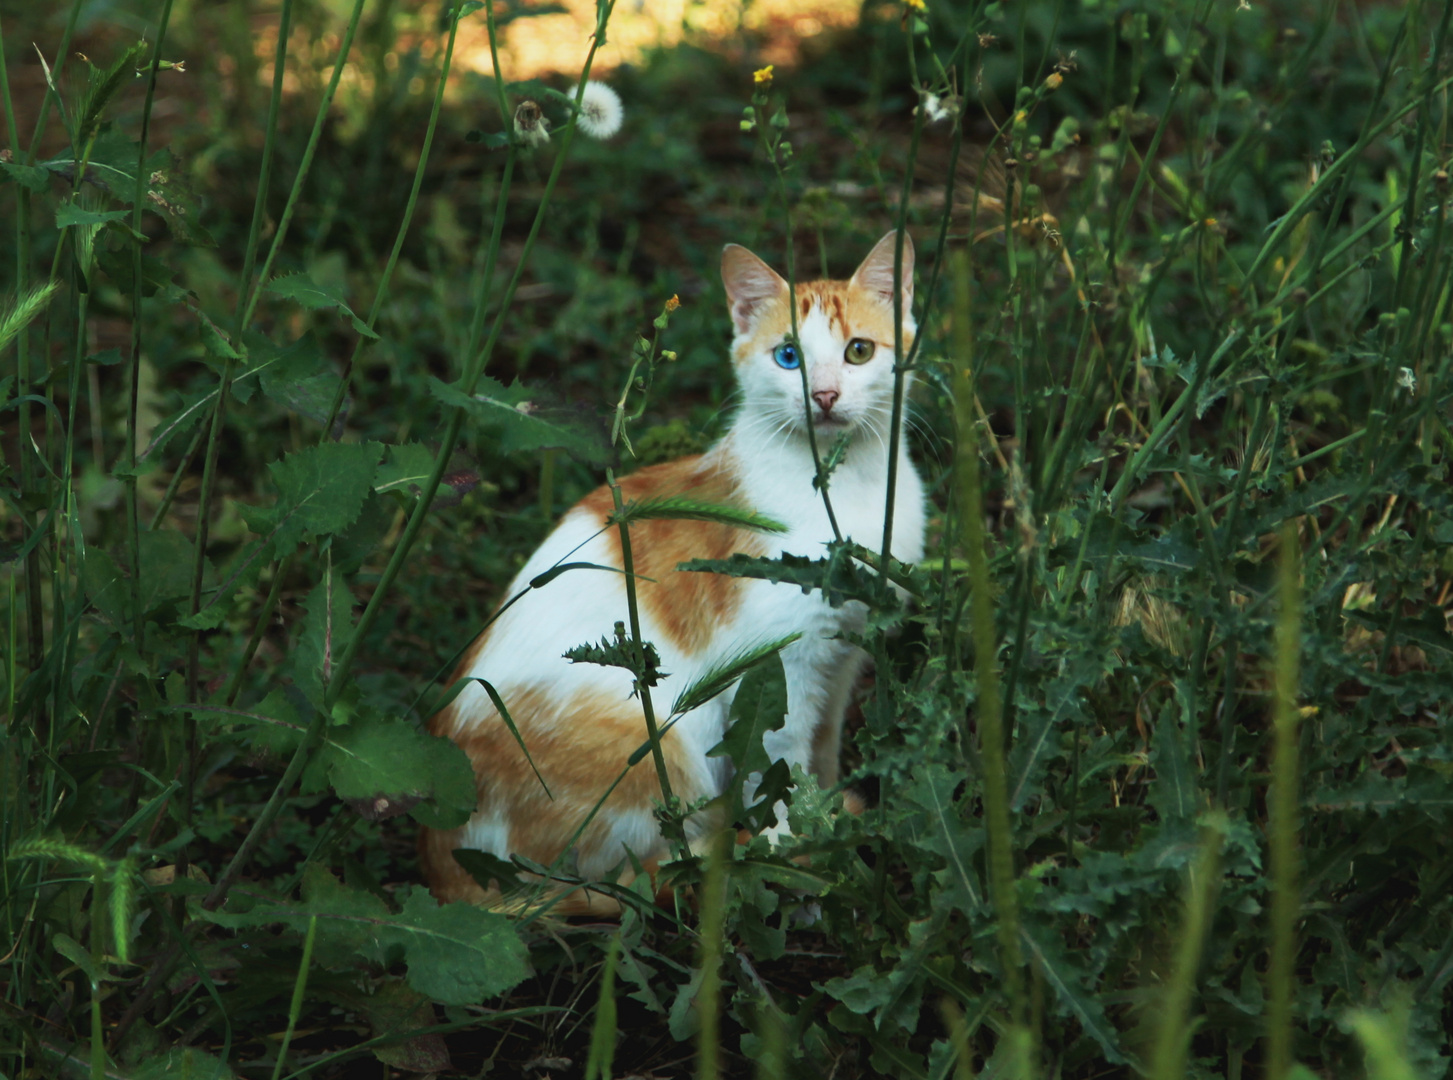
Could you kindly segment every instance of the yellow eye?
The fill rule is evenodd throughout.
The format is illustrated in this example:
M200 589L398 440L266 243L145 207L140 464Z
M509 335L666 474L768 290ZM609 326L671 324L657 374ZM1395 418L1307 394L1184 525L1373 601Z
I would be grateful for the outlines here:
M876 349L876 343L870 340L861 338L854 338L849 343L845 351L844 357L847 362L856 365L860 365L869 361L874 356Z

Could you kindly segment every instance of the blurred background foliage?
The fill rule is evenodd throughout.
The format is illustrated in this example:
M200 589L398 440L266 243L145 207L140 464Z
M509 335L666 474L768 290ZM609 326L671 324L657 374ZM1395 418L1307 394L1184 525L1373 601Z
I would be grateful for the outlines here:
M832 889L815 928L788 932L766 878L741 877L726 916L740 965L727 1023L727 1072L745 1076L786 1041L792 1076L949 1076L960 1031L986 1075L1013 1075L982 868L955 883L953 857L984 864L954 461L965 437L981 452L1011 741L1009 761L1038 1063L1045 1076L1147 1073L1160 984L1170 981L1184 878L1214 805L1226 883L1213 905L1186 1076L1263 1074L1264 993L1272 536L1293 519L1306 551L1304 882L1295 1055L1324 1076L1360 1075L1362 1040L1436 1078L1448 1069L1451 955L1449 501L1446 492L1449 306L1446 12L1437 4L1042 0L930 4L682 1L620 7L595 71L622 95L626 124L611 141L576 140L488 372L593 414L610 408L630 366L632 342L673 294L681 298L631 466L698 451L724 430L733 405L719 248L737 241L781 267L790 241L802 276L845 275L904 209L919 250L925 348L912 406L912 446L932 492L937 584L884 650L848 755L876 810L860 821L802 827ZM273 491L269 465L318 441L340 373L351 379L336 437L437 449L442 413L428 378L454 379L465 347L505 152L482 14L465 19L420 202L376 330L346 371L359 336L346 316L264 297L248 345L287 352L286 385L239 386L224 429L207 560L232 574ZM137 445L144 448L216 385L221 366L200 319L233 311L256 189L278 28L277 4L176 2L152 112L146 268ZM22 754L23 717L11 714L10 808L28 800L38 770L63 769L65 797L13 817L11 844L33 824L91 849L112 834L148 868L191 864L214 879L276 783L277 764L236 738L202 741L194 813L126 834L142 766L166 780L179 773L184 739L155 697L176 704L186 638L158 634L142 676L89 608L67 678L76 702L59 762ZM411 720L559 514L602 480L597 468L556 452L504 453L493 429L469 429L396 589L361 647L355 677L374 710ZM523 928L535 974L492 1008L439 1007L397 979L397 952L319 972L294 1058L329 1076L402 1071L535 1076L581 1070L611 927ZM275 274L301 273L367 311L418 161L449 18L439 4L384 0L368 4ZM34 392L53 402L20 431L6 385L0 535L7 585L9 703L33 673L19 652L25 500L14 471L29 442L54 461L62 414L78 417L72 482L84 545L116 554L127 546L123 479L132 306L129 240L100 233L78 376L74 310L58 301L31 331ZM273 1068L302 936L212 936L113 1052L125 1076L172 1075L201 1046L249 1076ZM103 886L78 877L5 892L11 955L3 1018L12 1075L47 1075L87 1031L79 969L36 957L59 935L89 942ZM309 864L382 901L417 879L409 819L370 823L323 794L296 796L247 869L259 890L288 896ZM684 922L629 915L622 925L619 1074L689 1073L695 937ZM262 237L276 229L349 14L345 0L296 0ZM595 17L593 4L506 1L496 8L511 95L537 97L573 86ZM12 110L28 146L71 6L0 1ZM138 480L143 518L172 536L196 533L202 424L159 446ZM255 702L286 682L318 569L289 561L241 699ZM156 27L153 2L80 3L71 48L104 66ZM200 682L211 697L236 675L276 567L244 590L205 639ZM407 507L380 499L332 550L361 600L375 583ZM954 117L922 124L904 43L921 17L927 53L950 66L965 149L954 159ZM780 189L741 111L770 63L795 153ZM515 271L556 149L520 159L495 276ZM145 89L136 78L112 100L92 160L134 153ZM976 432L955 435L956 325L973 344ZM1194 399L1127 488L1114 486L1187 386ZM45 202L30 235L32 276L65 254ZM149 963L176 912L160 891L143 906ZM178 553L159 551L158 595L185 595ZM128 968L103 1016L110 1033L143 975ZM365 1054L355 1043L439 1023L440 1030ZM14 295L18 251L6 233L0 288ZM53 117L35 160L66 149ZM59 83L71 101L82 79L72 56ZM0 194L8 218L20 193L15 175ZM933 1005L958 1000L966 1028Z

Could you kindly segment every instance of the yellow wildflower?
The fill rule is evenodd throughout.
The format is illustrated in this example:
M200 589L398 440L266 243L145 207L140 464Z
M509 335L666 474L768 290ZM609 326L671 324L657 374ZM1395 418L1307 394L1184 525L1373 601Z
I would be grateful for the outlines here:
M925 0L903 0L906 7L912 11L921 12L926 12L926 4Z
M671 298L666 301L665 308L666 312L672 312L676 310L680 307L679 295L674 294Z
M770 64L755 71L753 77L754 83L759 85L772 83L773 75L773 71L774 65Z
M1053 72L1045 78L1045 85L1047 89L1052 91L1058 89L1062 84L1064 80L1062 75L1057 72Z

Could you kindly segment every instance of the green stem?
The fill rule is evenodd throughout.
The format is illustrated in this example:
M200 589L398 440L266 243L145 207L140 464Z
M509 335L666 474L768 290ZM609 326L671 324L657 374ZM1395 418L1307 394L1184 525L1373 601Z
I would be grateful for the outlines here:
M668 809L675 811L675 802L670 782L649 687L645 682L646 665L640 623L633 554L628 523L622 520L618 524L627 597L628 615L637 677L636 686L641 701L647 733L663 799ZM608 471L608 481L612 495L615 512L619 516L623 508L621 491L612 471ZM672 816L673 832L677 834L668 838L673 842L685 845L684 825Z
M1299 777L1297 700L1299 687L1301 602L1299 545L1295 521L1288 521L1282 531L1278 578L1279 612L1275 637L1275 754L1272 766L1274 782L1270 795L1270 873L1272 888L1270 919L1270 960L1268 970L1268 1080L1284 1080L1292 1064L1292 1010L1295 986L1296 923L1300 908L1297 834Z
M133 260L132 327L127 413L126 477L127 525L133 571L131 581L134 646L138 654L145 656L145 623L141 597L140 524L136 467L136 451L142 345L142 304L143 280L141 243L132 236ZM162 47L166 36L174 0L164 0L150 66L143 110L133 202L132 225L133 234L140 234L144 201L146 152Z

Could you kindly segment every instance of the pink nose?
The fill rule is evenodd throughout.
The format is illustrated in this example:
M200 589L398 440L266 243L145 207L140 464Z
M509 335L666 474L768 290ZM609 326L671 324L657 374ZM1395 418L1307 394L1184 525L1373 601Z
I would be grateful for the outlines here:
M822 411L825 415L830 413L833 406L839 397L839 392L832 390L821 390L813 393L812 397L818 404Z

